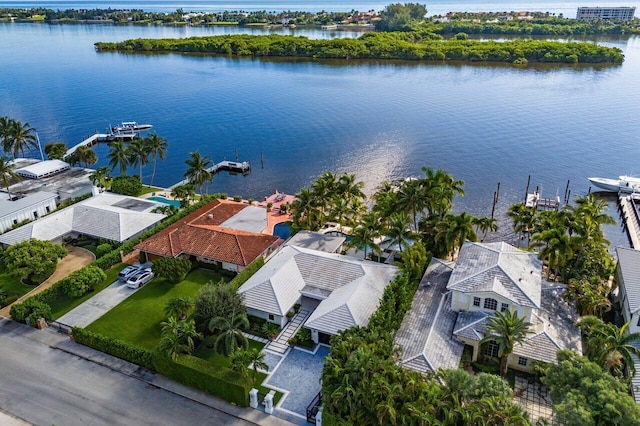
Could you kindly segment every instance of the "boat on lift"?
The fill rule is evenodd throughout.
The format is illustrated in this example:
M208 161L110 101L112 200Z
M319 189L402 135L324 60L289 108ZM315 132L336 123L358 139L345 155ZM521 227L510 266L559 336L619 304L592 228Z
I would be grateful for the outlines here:
M606 191L629 193L640 192L640 178L624 175L616 179L593 177L587 179L595 186Z
M111 129L114 134L123 133L138 133L142 132L147 131L153 127L151 124L139 124L133 120L128 122L122 122L119 126L115 126L111 128Z

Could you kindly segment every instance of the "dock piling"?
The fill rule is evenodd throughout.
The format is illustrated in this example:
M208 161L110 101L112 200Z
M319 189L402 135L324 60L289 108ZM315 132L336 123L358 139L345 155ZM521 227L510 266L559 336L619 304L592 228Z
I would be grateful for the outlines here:
M530 184L531 176L532 175L528 175L528 178L526 187L524 200L526 201Z

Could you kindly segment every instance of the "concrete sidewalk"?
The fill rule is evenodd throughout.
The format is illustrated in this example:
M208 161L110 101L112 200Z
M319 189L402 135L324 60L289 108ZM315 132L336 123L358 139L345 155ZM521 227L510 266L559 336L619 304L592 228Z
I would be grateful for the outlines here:
M157 388L167 391L235 417L255 424L268 426L291 425L295 424L277 417L268 415L259 410L235 406L201 391L187 387L136 365L73 342L66 334L59 333L52 329L38 330L28 326L5 319L0 319L0 335L11 333L18 334L46 345L128 376L142 381Z

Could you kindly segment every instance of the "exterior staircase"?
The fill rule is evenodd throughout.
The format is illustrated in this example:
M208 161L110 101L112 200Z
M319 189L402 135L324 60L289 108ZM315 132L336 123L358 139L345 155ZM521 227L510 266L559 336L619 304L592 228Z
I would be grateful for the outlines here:
M310 311L301 308L299 311L285 327L275 339L265 346L264 350L280 355L284 355L289 348L288 340L295 335L302 326L310 314Z

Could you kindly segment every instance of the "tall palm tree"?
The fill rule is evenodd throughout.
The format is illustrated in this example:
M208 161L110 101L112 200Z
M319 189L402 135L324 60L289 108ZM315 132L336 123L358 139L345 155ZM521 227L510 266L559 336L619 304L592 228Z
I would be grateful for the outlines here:
M411 223L409 217L403 213L399 212L391 215L386 222L386 226L384 231L389 240L388 239L389 246L398 245L400 253L403 253L403 244L405 248L409 242L415 240L415 235L411 229Z
M86 168L98 162L98 158L95 152L91 147L87 146L81 146L76 149L74 154L80 163L84 162Z
M5 157L0 157L0 180L3 186L6 190L10 200L11 198L11 194L9 189L12 180L20 181L21 177L16 173L14 166L7 161Z
M141 183L143 178L142 173L143 167L147 165L149 158L150 153L148 144L144 140L140 139L136 139L131 142L128 147L129 164L133 166L139 166L139 174Z
M351 240L348 243L348 245L357 249L364 249L364 258L367 259L367 251L369 248L376 253L380 253L380 249L378 245L375 241L381 234L381 226L380 221L375 213L371 212L363 216L358 226L354 227Z
M2 143L2 147L4 156L10 155L13 151L13 132L14 120L5 116L0 118L0 142Z
M206 191L206 183L213 180L213 174L208 170L213 164L209 156L202 156L199 151L189 153L190 158L184 162L188 167L184 175L190 183L198 187L201 195L203 192L203 185Z
M291 209L293 216L293 220L296 225L308 230L312 230L318 226L319 226L319 220L321 213L317 205L317 201L312 191L308 188L304 188L296 194L296 199L291 204Z
M423 166L422 170L426 175L421 181L425 191L427 207L430 215L436 215L442 220L447 213L449 213L453 205L453 200L456 194L464 197L464 182L460 180L456 180L452 175L447 173L441 169L434 170Z
M526 207L525 203L517 203L510 206L506 215L512 220L514 232L518 233L522 239L526 236L528 237L532 231L535 220L536 212L534 209Z
M246 314L235 314L235 312L229 317L215 317L210 320L208 327L211 332L219 331L219 335L216 339L215 344L216 350L228 356L232 354L239 348L247 349L248 345L247 338L243 335L242 330L249 328L249 322Z
M127 169L129 165L129 153L127 148L122 141L117 140L110 143L110 150L107 156L112 171L117 167L119 167L121 175L126 175Z
M169 317L174 317L180 320L184 320L190 312L194 307L194 302L191 298L185 297L175 297L168 300L165 306L165 314Z
M314 203L319 207L321 216L324 219L327 210L332 208L334 200L338 199L337 190L337 176L333 173L329 172L325 172L311 185L311 193L313 196Z
M37 148L38 145L36 137L34 134L35 129L30 126L29 123L23 123L13 119L11 127L11 136L13 157L16 158L19 151L24 158L24 149Z
M240 373L244 377L248 377L248 370L252 369L251 380L251 386L255 387L257 378L258 370L268 371L269 367L265 360L265 354L257 349L247 349L240 348L231 355L232 369Z
M508 356L512 353L516 344L522 344L531 332L530 328L532 324L517 315L517 311L508 310L504 312L496 312L494 317L488 318L487 328L487 333L481 341L481 344L492 341L498 343L498 355L501 359L501 376L506 378Z
M586 343L587 355L592 361L600 363L604 367L613 375L621 376L625 366L629 368L635 377L636 371L632 356L633 355L640 357L640 350L632 344L640 341L640 333L626 333L630 323L628 322L619 328L613 324L605 323L597 317L591 316L584 316L575 324L582 330Z
M486 217L473 218L473 224L476 228L476 234L481 231L483 234L479 242L483 242L486 236L489 231L494 232L498 231L498 222L496 218Z
M593 277L591 280L574 278L568 280L565 291L561 296L570 303L574 303L580 316L585 316L589 315L601 318L614 307L610 301L611 289L608 284L598 277Z
M533 242L532 247L541 247L539 254L542 259L547 261L548 268L547 271L547 280L549 278L553 269L555 277L563 277L565 273L560 273L560 269L566 266L567 262L573 257L575 244L573 238L568 235L564 227L560 228L551 228L538 233L533 234L531 238Z
M153 186L153 181L155 176L157 159L165 160L168 144L168 142L163 138L159 136L154 132L150 134L148 138L144 140L148 151L152 157L153 165L153 169L150 184L150 186Z
M173 188L170 193L171 197L180 201L180 207L184 208L189 206L190 200L195 198L195 188L193 184L183 184Z
M360 181L356 181L355 174L347 174L345 173L339 177L337 184L337 189L338 195L350 201L354 199L358 199L362 200L366 198L366 197L363 191L364 187L364 183Z
M397 208L406 213L412 215L414 230L417 230L417 215L423 212L427 202L426 195L420 181L416 179L411 180L407 180L402 183L397 193Z
M477 241L477 236L473 228L473 223L474 217L463 212L458 215L448 214L436 226L436 232L435 241L440 244L443 250L447 255L452 256L456 249L460 249L466 240Z

